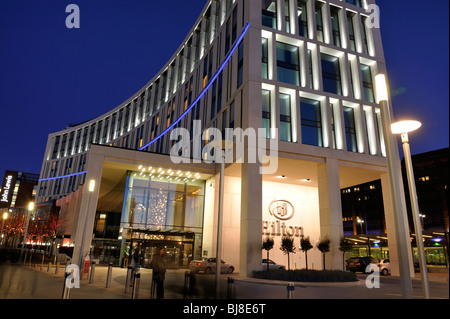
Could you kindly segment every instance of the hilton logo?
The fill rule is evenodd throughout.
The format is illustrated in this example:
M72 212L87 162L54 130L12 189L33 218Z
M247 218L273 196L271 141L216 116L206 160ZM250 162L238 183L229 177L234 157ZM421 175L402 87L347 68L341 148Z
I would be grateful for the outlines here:
M262 227L262 231L263 235L274 236L283 236L285 235L299 237L303 237L303 227L297 226L286 225L285 221L286 221L292 218L294 214L294 208L292 204L288 201L284 200L275 200L270 203L269 207L269 211L272 216L279 220L273 221L263 221Z
M288 220L292 218L294 214L294 209L293 205L289 202L285 200L273 200L269 206L269 211L271 215L280 220Z

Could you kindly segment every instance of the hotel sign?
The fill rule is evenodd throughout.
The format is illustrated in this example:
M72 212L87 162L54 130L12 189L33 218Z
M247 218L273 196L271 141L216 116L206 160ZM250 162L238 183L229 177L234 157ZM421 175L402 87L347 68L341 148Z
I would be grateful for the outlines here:
M7 171L6 170L5 174L0 194L0 207L4 208L10 206L14 189L16 182L17 176L17 172Z
M295 211L293 205L289 201L285 200L275 200L270 203L269 207L269 211L271 216L275 217L276 221L263 221L262 225L263 229L262 231L263 235L272 236L282 236L286 235L298 237L303 237L303 227L295 225L287 225L286 222L291 219L294 215Z

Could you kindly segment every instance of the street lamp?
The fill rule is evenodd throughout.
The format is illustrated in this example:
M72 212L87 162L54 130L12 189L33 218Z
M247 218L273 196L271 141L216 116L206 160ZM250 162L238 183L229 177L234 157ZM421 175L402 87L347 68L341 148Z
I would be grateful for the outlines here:
M406 209L402 203L402 196L403 186L399 168L397 162L397 151L391 129L391 113L389 105L388 89L385 74L377 74L375 78L376 90L376 99L380 106L380 112L385 143L390 188L392 193L392 197L395 233L397 244L397 250L402 294L404 298L413 299L411 276L411 269L409 263L409 244L405 235L405 231L406 227L405 220Z
M359 218L358 217L357 222L359 225L360 223L361 235L363 232L362 224L364 223L364 220L362 220Z
M86 213L82 239L80 249L79 256L80 254L79 261L79 267L80 279L82 279L83 271L83 265L84 249L86 232L88 219L89 210L90 210L91 195L95 188L95 180L90 180L88 189L89 193L87 210Z
M24 250L25 243L27 236L28 229L31 213L34 209L34 202L30 202L28 206L28 210L27 219L24 236L23 238L21 254L19 260L20 262L23 252L23 248ZM24 261L25 263L25 260Z
M3 233L5 220L8 218L8 214L6 211L3 215L2 227L1 229L0 238L1 236L0 241L0 245L4 244L3 243Z
M419 264L422 280L422 285L424 293L426 299L430 299L429 290L428 276L427 272L425 255L422 232L420 220L419 208L418 203L413 169L409 141L408 132L411 132L420 128L422 124L420 122L408 120L409 121L401 121L392 124L392 134L401 134L407 176L410 196L413 220L415 229L417 250L418 250Z
M215 284L215 291L216 299L219 299L220 295L220 283L221 263L222 241L222 230L223 208L224 186L224 178L225 160L226 152L234 148L234 143L230 141L224 140L216 140L209 143L211 147L221 150L221 158L219 190L218 216L217 231L216 263ZM217 156L216 161L217 163Z
M422 226L422 230L424 230L424 218L427 216L424 214L419 214L419 216L421 219Z

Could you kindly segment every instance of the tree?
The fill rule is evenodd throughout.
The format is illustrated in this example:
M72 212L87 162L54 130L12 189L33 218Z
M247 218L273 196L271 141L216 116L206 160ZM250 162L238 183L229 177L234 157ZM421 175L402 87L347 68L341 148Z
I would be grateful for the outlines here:
M329 238L327 237L323 238L321 238L317 244L317 248L322 252L323 256L323 268L325 271L325 254L330 251L330 246L331 242Z
M305 254L306 270L308 270L307 254L308 250L309 250L313 248L313 244L312 246L309 236L307 237L302 237L300 240L300 248Z
M284 235L281 240L281 245L280 250L281 250L286 254L288 255L288 270L290 270L289 256L290 252L295 254L294 237L293 239L292 236L286 235Z
M269 261L268 263L269 257L269 252L272 248L273 250L274 242L273 238L269 237L268 237L263 241L262 245L262 249L266 250L267 252L267 271L269 271Z
M339 250L343 252L343 269L345 272L345 253L351 251L351 250L353 247L354 246L343 237L340 239Z

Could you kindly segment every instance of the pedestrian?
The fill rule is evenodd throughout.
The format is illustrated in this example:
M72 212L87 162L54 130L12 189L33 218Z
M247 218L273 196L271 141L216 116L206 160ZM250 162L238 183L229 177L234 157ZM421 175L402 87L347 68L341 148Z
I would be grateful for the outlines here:
M163 299L164 297L164 284L166 269L165 251L163 247L160 247L157 254L153 256L153 258L150 264L150 268L154 269L153 270L153 279L156 283L156 289L157 299Z
M138 249L137 247L131 257L131 266L133 267L133 271L135 272L139 270L140 266L140 255L139 246Z

